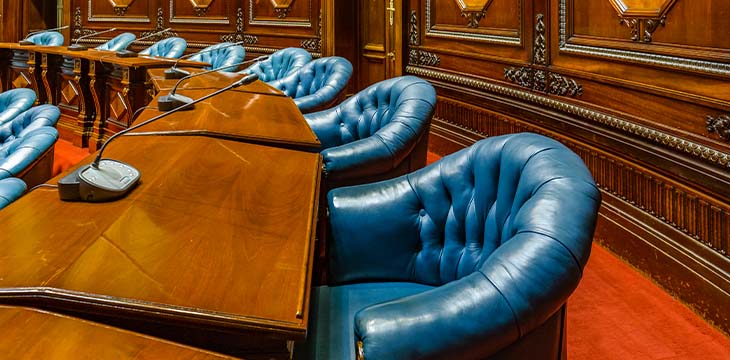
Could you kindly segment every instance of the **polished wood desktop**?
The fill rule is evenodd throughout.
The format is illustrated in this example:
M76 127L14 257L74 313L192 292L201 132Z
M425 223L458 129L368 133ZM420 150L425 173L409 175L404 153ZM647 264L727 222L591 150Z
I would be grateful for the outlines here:
M248 357L287 358L293 341L304 339L306 335L321 163L320 154L313 149L318 142L290 98L233 91L210 99L194 109L138 129L135 133L200 128L217 133L210 136L122 136L110 144L103 155L135 166L141 173L141 183L125 198L114 202L93 204L60 201L56 189L38 188L0 212L0 302L42 308L82 316L150 334ZM145 119L160 112L147 109L139 118Z
M185 346L143 335L75 318L29 308L0 306L0 331L3 335L0 339L0 353L2 358L19 360L24 359L68 360L73 359L181 359L187 360L220 359L231 359L230 357Z
M221 88L232 83L236 80L238 80L244 75L234 72L221 72L219 71L200 76L193 77L183 80L177 88L181 90L188 89L216 89ZM155 94L163 90L172 90L181 79L164 79L164 72L167 69L155 68L151 68L147 70L148 76L153 86ZM259 81L246 86L247 87L233 89L233 91L240 91L283 96L285 95L279 90ZM181 68L193 74L201 73L205 70L198 68L187 68L185 64L181 64Z

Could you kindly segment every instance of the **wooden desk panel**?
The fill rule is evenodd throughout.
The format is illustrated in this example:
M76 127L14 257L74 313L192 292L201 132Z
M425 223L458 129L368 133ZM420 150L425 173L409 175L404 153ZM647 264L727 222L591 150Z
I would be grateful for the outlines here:
M231 359L229 357L189 347L103 325L39 310L24 308L0 306L0 331L3 335L0 339L0 352L3 358L14 359L39 359L56 360L85 358L90 359L180 359L192 360L215 359Z
M36 189L0 212L0 226L3 230L0 248L0 302L26 305L42 298L49 307L96 313L105 316L127 316L190 327L203 326L231 331L252 331L267 338L279 338L284 349L287 341L303 339L306 333L311 266L320 172L319 154L203 137L122 137L108 147L107 157L129 162L141 171L142 181L126 198L115 202L97 204L61 202L55 189Z
M229 85L235 81L240 79L245 75L229 72L213 72L208 74L184 80L177 89L183 90L200 89L218 89ZM165 69L155 68L147 71L156 92L166 90L170 91L175 86L179 79L164 79L164 73ZM258 81L247 86L234 89L231 91L265 94L281 96L285 96L281 91L268 85L264 82ZM191 74L203 72L201 69L185 68L184 70L189 71Z
M319 149L320 144L318 139L304 119L302 114L289 97L242 92L248 90L246 85L239 91L228 91L197 104L194 110L180 111L158 121L139 129L140 132L178 130L203 130L215 135L295 146L313 151ZM180 90L176 93L195 99L211 93L210 89ZM136 119L137 124L158 114L156 110L146 110ZM255 89L269 86L257 80L253 85ZM156 106L156 100L150 104ZM161 94L168 93L164 90ZM190 116L194 112L196 116Z

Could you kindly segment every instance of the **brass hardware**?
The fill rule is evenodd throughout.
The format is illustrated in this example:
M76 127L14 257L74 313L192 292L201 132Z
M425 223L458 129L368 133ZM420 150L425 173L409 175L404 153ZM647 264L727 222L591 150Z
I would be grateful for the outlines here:
M390 58L391 61L395 61L396 60L396 56L395 52L391 51L392 52L387 53L387 57Z
M395 8L394 1L395 0L391 0L389 1L389 5L386 9L389 13L389 23L391 27L394 25L394 14L396 10Z

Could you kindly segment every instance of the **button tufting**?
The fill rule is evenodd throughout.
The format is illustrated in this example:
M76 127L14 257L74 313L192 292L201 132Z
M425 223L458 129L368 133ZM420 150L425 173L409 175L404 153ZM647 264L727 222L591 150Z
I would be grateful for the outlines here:
M421 209L419 212L419 215L423 217L424 216L426 216L426 212L425 209Z

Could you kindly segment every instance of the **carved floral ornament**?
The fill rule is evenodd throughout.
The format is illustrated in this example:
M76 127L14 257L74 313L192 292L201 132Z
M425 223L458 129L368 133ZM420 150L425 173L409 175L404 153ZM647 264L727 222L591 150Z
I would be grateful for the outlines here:
M467 28L479 28L479 22L486 14L487 9L493 0L455 0L461 12L462 17L467 18Z
M119 16L123 16L125 15L128 8L134 1L135 0L108 0L111 5L113 6L115 13Z
M608 0L617 12L620 19L620 23L625 25L631 29L631 39L634 41L648 43L652 41L652 35L659 26L665 26L668 13L677 0Z

